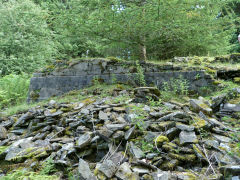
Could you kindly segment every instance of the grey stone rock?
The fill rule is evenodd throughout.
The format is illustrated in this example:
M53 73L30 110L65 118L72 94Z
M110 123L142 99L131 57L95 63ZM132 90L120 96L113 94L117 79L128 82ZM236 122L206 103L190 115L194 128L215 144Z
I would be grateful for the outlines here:
M97 132L97 136L98 135L106 141L109 141L111 136L113 133L114 132L110 130L105 127L104 127L99 130L97 130L96 134Z
M240 177L238 176L234 176L230 179L233 180L240 180Z
M151 110L151 108L149 106L145 105L143 109L145 111L150 112Z
M163 131L165 131L171 128L175 127L176 123L175 121L166 121L158 123L158 127Z
M122 131L116 131L112 136L113 139L122 139L124 136L124 132Z
M190 105L192 109L196 112L200 112L201 111L209 115L213 114L212 113L212 109L208 106L210 105L206 104L202 98L198 98L200 99L191 99L190 101Z
M231 150L231 149L228 145L224 143L220 143L220 146L219 147L226 150L228 152L232 151Z
M77 140L76 144L78 148L83 148L89 145L91 141L92 138L91 137L89 133L84 133L86 134L81 135Z
M100 111L99 114L99 119L104 120L105 120L105 121L109 119L108 116L108 114L103 112L104 111Z
M179 135L180 131L179 129L174 127L175 128L172 128L165 132L166 135L171 142L174 138L175 140L175 136L176 137Z
M219 145L218 141L214 140L207 140L204 142L207 146L212 147L213 147L213 148L218 150L219 149Z
M194 131L194 126L189 126L181 123L177 123L176 125L176 129L177 128L183 131L188 131L189 132Z
M151 173L152 178L154 179L152 180L170 180L171 178L171 174L169 172L165 171L157 170L159 171Z
M197 143L198 141L197 137L194 131L192 132L185 131L181 131L180 135L179 136L180 140L180 144L186 144L193 143Z
M171 113L169 112L165 113L167 112L150 112L150 116L156 118L160 118L169 114Z
M87 162L80 158L79 161L78 169L79 177L80 180L97 180L97 179L91 171Z
M172 121L170 120L174 121L185 122L187 123L191 118L192 117L187 114L183 112L179 111L178 112L174 112L162 117L157 120L160 121L170 121L168 120Z
M34 117L32 113L28 112L24 114L17 120L17 123L16 121L15 126L19 126L23 125L29 120Z
M121 164L116 173L115 176L123 180L127 180L131 177L132 173L129 163L125 162L126 163Z
M112 131L115 131L124 129L125 126L126 128L126 124L108 124L106 125L107 129L108 129Z
M221 109L221 111L236 112L240 112L240 105L238 104L234 104L226 103L226 105L225 103Z
M144 157L145 157L145 155L142 150L135 145L134 146L133 142L130 142L130 150L131 152L134 156L135 157L138 159L140 159Z
M45 116L48 117L56 117L61 115L62 114L64 113L60 110L56 111L57 112L52 113L48 110L47 109L44 113Z
M230 175L240 175L240 165L226 165L228 166L224 166L220 167L220 170L225 176Z
M21 148L17 147L12 147L8 149L7 152L5 159L6 161L10 161L11 160L15 158L13 157L15 157L23 150Z
M219 165L234 165L238 164L236 163L236 159L235 159L227 154L219 152L215 152L216 159Z
M14 123L15 122L13 118L10 118L10 120L7 120L0 123L0 126L7 128L10 128Z
M12 130L11 133L13 133L17 135L21 135L25 133L27 130L25 129L15 129L17 130Z
M215 112L219 110L220 109L220 105L224 103L225 99L227 98L227 94L225 93L226 94L221 94L223 95L216 96L212 98L212 103L211 107Z
M0 140L3 140L7 138L7 132L6 128L5 128L2 126L0 126Z
M124 162L128 159L123 155L125 153L122 152L117 152L113 154L109 159L110 160L117 166L118 166L122 163L120 162Z
M103 174L109 178L112 178L115 174L116 170L117 172L117 167L111 160L107 160L105 161L101 164L101 165L98 170L103 173Z
M224 136L219 135L217 134L213 134L213 137L217 139L217 140L221 142L228 143L231 141L231 138Z
M50 106L54 106L56 103L56 101L54 100L50 100L48 104Z
M129 140L133 135L135 130L135 126L134 126L128 130L125 134L125 137L124 135L125 140Z
M132 168L133 172L137 172L139 175L148 174L150 173L150 170L148 168L140 166L133 166Z
M158 154L156 153L148 153L146 156L147 159L154 159L152 158L157 157Z
M153 142L153 140L160 134L158 132L154 132L148 131L144 137L144 141L145 140L148 142Z
M83 114L88 115L90 112L88 109L84 108L85 109L81 109L80 113Z
M206 119L210 124L214 126L218 126L224 129L228 129L227 128L224 124L213 118L210 118Z

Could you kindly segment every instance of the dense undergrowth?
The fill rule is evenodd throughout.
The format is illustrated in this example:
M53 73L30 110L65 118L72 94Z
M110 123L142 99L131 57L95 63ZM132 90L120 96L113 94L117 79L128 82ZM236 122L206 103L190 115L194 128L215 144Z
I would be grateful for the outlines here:
M14 74L11 74L0 78L0 109L8 107L14 105L18 105L26 101L29 85L30 80L30 76L26 74L22 74L18 75Z

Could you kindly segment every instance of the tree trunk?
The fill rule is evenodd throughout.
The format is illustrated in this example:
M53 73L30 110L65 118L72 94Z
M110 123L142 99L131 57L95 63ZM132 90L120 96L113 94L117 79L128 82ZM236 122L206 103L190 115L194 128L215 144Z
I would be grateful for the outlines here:
M147 58L146 45L145 41L146 43L146 39L145 32L142 38L143 45L142 43L141 47L141 54L142 58L141 56L142 61L146 62ZM145 19L145 8L143 7L145 5L146 1L147 0L142 0L141 3L142 8L143 6L142 12L142 14L144 21L143 23L146 24Z
M147 58L146 45L145 44L141 44L140 47L140 61L142 62L146 62Z

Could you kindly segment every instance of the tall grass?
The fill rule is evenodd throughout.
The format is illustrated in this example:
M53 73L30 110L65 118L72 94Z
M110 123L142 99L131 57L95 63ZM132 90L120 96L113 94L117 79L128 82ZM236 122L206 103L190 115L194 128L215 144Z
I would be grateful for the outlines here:
M0 77L0 109L7 107L11 105L16 105L21 103L26 100L29 86L30 79L29 75L25 74L15 75L17 74L12 74L2 77Z

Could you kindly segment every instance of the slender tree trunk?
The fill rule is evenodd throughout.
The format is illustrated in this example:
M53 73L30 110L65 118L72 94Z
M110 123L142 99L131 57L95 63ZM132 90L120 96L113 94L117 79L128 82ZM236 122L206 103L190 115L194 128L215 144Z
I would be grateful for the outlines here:
M146 43L146 36L144 32L143 37L141 37L141 41L143 42L141 46L141 54L142 58L141 56L142 61L146 62L147 58ZM145 8L143 8L142 11L142 15L144 22L143 21L144 25L146 23L145 20ZM142 8L145 4L147 2L145 1L147 0L142 0L141 3Z
M140 47L140 61L145 62L146 62L147 58L146 45L145 44L141 44Z

